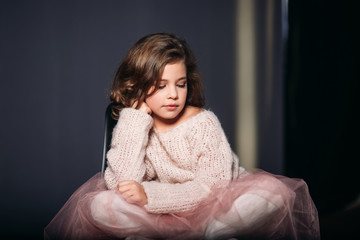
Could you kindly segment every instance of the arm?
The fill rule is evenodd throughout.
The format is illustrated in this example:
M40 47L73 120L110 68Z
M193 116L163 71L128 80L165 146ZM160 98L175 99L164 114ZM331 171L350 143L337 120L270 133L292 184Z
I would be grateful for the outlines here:
M192 139L190 145L196 157L193 170L194 176L192 180L181 183L163 183L154 181L141 183L143 184L148 200L148 204L144 206L149 212L158 213L178 213L190 211L198 207L210 193L212 188L221 183L227 183L232 177L231 169L232 161L232 153L229 145L221 127L215 116L213 118L207 119L207 121L196 124L196 132L188 139Z
M112 138L111 147L107 154L108 165L104 176L106 184L109 189L115 188L120 181L125 180L131 180L141 182L145 172L145 166L144 162L145 150L148 140L148 134L151 127L152 127L153 121L150 115L142 111L130 108L125 108L120 112L120 116L117 124L114 129Z

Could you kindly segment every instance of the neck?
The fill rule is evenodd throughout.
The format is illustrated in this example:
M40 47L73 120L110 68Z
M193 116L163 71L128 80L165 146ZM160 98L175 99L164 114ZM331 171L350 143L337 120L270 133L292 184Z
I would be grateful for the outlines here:
M182 111L176 118L172 119L164 119L158 118L153 116L154 122L154 128L159 132L165 132L173 128L177 125L185 121L193 116L194 116L202 111L202 109L195 107L190 106L186 106Z
M186 107L174 118L172 119L167 119L161 118L157 116L153 116L154 122L154 128L159 132L164 132L169 130L176 126L176 125L180 123L185 111Z

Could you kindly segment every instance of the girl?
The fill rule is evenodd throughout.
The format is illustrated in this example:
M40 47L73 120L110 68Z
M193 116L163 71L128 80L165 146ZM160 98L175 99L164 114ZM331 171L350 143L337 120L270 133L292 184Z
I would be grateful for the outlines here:
M118 122L114 129L111 148L107 154L108 166L104 175L98 174L88 181L75 192L45 230L45 238L76 239L110 239L114 238L155 239L223 239L237 237L269 239L319 239L319 229L317 211L308 192L307 185L301 180L272 175L263 171L249 172L238 166L238 161L231 149L219 122L215 115L210 111L203 109L204 103L201 80L192 52L184 40L172 34L159 33L143 37L132 47L117 71L112 87L110 98L114 105L112 113Z

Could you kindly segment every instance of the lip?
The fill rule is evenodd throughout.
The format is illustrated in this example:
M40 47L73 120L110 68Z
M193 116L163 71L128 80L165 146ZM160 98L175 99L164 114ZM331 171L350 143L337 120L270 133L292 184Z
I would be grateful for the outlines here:
M164 105L164 108L170 111L176 110L179 106L180 105L174 104L167 104L169 105Z

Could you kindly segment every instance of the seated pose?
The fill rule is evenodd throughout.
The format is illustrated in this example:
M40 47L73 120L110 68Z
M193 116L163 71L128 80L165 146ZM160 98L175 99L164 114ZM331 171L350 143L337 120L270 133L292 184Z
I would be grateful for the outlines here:
M113 103L112 116L119 121L113 131L111 147L107 154L108 166L103 174L97 174L78 189L45 229L45 239L227 239L231 238L248 239L320 239L317 210L309 194L307 186L303 180L274 175L260 170L247 171L239 166L238 160L232 151L219 121L212 111L203 109L204 103L201 78L192 53L185 40L171 34L159 33L143 37L132 47L117 71L111 90L110 98Z

